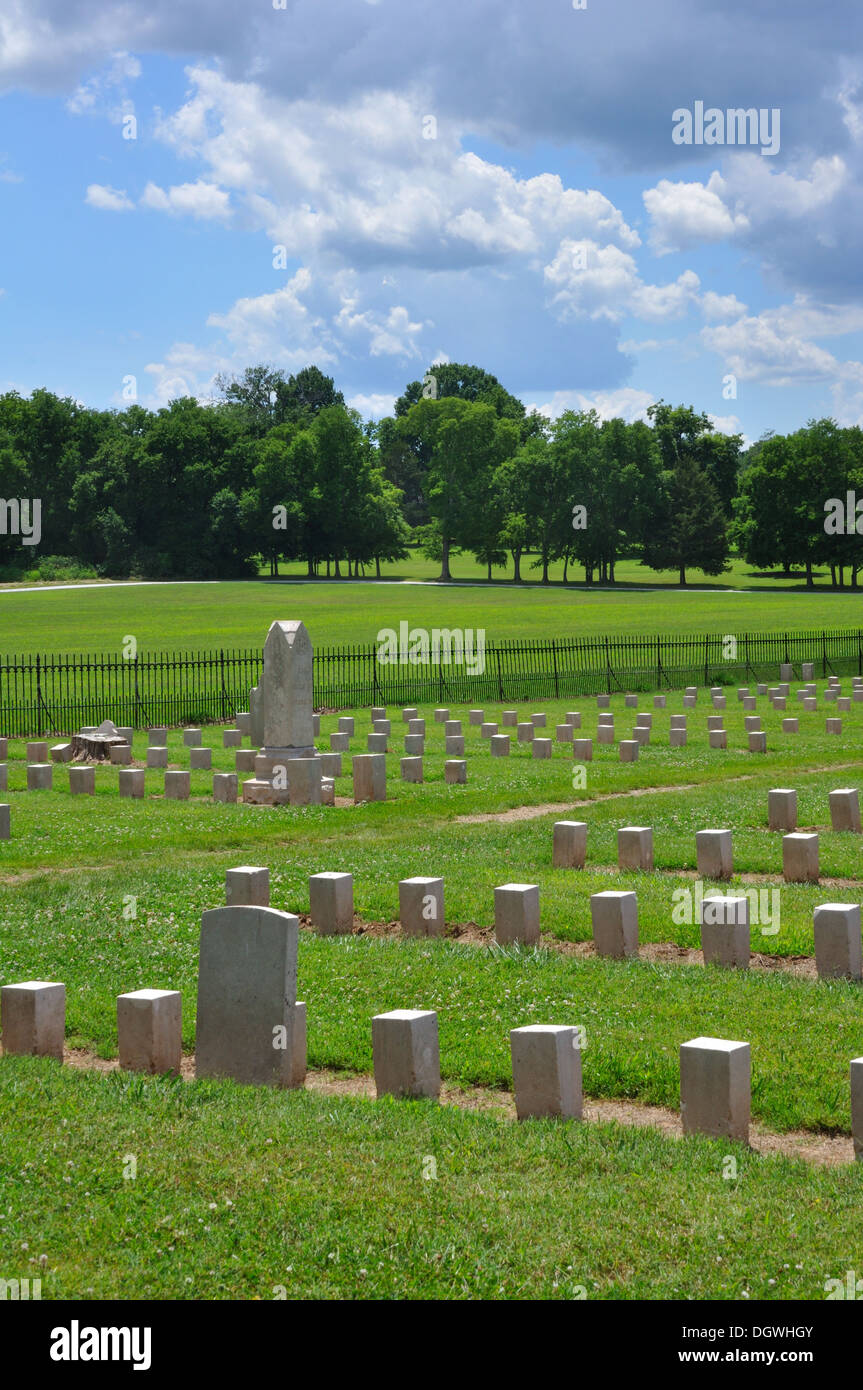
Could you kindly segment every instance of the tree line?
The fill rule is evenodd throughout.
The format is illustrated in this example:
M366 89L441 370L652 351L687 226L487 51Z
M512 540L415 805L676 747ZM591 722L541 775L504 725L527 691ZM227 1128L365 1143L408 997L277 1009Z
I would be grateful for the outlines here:
M0 500L41 498L40 555L68 558L105 577L232 578L257 573L262 562L276 575L281 562L302 562L311 576L380 574L380 562L404 559L413 543L438 562L446 580L455 553L471 553L491 577L501 569L521 581L528 566L548 583L550 564L563 562L564 583L578 565L587 583L614 583L618 560L636 558L654 569L720 575L734 551L759 568L803 569L811 585L817 565L830 565L834 582L855 584L863 561L863 539L852 525L830 525L829 499L842 499L859 490L863 512L863 434L823 419L785 436L769 434L745 451L741 435L718 432L706 414L658 400L643 421L602 420L595 411L566 411L553 421L529 411L489 373L467 364L438 364L406 387L390 417L369 423L346 405L333 380L313 365L290 377L264 364L218 382L218 395L211 403L183 397L160 409L97 410L39 388L26 398L14 391L0 395ZM11 578L34 563L9 525L10 509L0 505L0 572Z

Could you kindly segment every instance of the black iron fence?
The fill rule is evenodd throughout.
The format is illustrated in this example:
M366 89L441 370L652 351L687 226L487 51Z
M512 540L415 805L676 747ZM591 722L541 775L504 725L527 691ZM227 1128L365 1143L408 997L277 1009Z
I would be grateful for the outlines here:
M0 727L5 736L21 736L51 732L71 734L84 725L97 725L108 717L118 724L139 727L229 721L238 709L247 709L249 688L256 683L262 664L261 651L180 652L140 655L130 661L117 654L87 655L36 655L0 657Z
M803 662L812 662L817 675L863 673L863 629L667 637L573 638L505 640L478 646L451 631L393 652L372 645L319 649L314 656L315 708L348 708L374 705L459 704L560 698L620 690L659 690L698 684L729 685L778 680L780 663L790 663L798 680ZM0 657L0 734L11 736L72 732L107 718L132 727L230 721L238 709L247 709L249 689L258 683L262 665L261 649L139 654L132 660L118 655L35 655Z

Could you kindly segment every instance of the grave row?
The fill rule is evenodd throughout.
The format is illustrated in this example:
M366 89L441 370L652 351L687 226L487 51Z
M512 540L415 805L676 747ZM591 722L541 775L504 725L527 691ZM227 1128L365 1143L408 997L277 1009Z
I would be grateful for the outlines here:
M814 908L813 923L817 972L820 978L863 979L863 936L859 904L824 904ZM717 895L703 897L701 908L701 945L705 962L733 968L748 968L750 961L750 908L748 896ZM609 890L590 895L593 944L598 955L622 960L638 954L638 898L635 892ZM500 944L536 945L540 940L540 886L510 883L494 888L495 941ZM354 889L352 873L329 871L308 877L311 925L320 936L351 933L354 921ZM445 933L444 878L420 876L399 881L399 920L405 936L440 937ZM270 879L267 867L241 866L226 873L226 903L230 906L270 907ZM583 867L587 825L560 821L555 827L555 863L579 858ZM639 868L646 852L652 853L650 829L626 826L617 833L622 868Z
M581 713L573 711L567 714L566 721L556 726L555 736L558 743L572 743L574 758L584 761L593 760L593 740L589 738L576 739L573 732L581 728ZM514 721L518 743L531 743L534 758L552 757L553 743L551 738L537 737L536 729L545 725L545 715L534 715L530 721ZM620 761L635 761L640 748L650 743L653 715L642 711L637 716L631 738L619 740ZM511 750L511 735L502 734L498 723L483 720L480 726L480 736L489 742L492 755L507 756ZM425 750L425 720L410 718L404 741L404 750L407 757L421 757ZM367 738L368 752L385 753L390 751L391 724L389 720L376 720ZM750 753L767 752L767 733L762 729L760 716L747 716L744 721ZM445 722L445 750L448 756L464 756L465 742L460 720ZM340 718L340 728L329 735L331 752L348 752L354 732L354 718ZM728 749L727 734L722 715L714 715L707 718L709 744L712 749ZM669 746L682 747L687 745L687 715L671 715L669 735ZM599 744L612 745L615 741L614 714L599 713L596 740ZM825 733L838 736L842 734L842 720L837 718L827 718ZM783 718L781 727L784 733L797 734L800 730L798 718ZM479 716L484 711L471 711Z
M821 904L814 909L813 926L818 977L863 980L863 939L859 904ZM750 961L750 904L747 896L714 895L703 897L701 908L701 945L705 962L733 968L748 968ZM637 894L631 890L605 890L590 896L593 945L598 955L622 960L636 955L639 947ZM538 885L509 883L494 888L494 933L497 944L537 945L540 939L540 894ZM329 871L309 876L310 921L319 935L349 934L354 923L354 890L352 873ZM404 934L410 936L443 936L445 929L444 878L420 876L399 881L399 917ZM226 874L226 901L229 906L270 907L270 873L266 867L242 866ZM558 822L554 831L554 863L568 867L583 867L587 825L575 822ZM617 833L621 869L649 867L652 863L652 831L645 827L624 827ZM730 832L707 832L700 834L730 836ZM714 843L711 852L723 847Z
M268 908L228 907L205 913L202 924L195 1069L197 1078L231 1078L245 1084L268 1084L297 1089L305 1084L307 1051L305 1003L287 998L284 986L296 985L297 917ZM679 1046L680 1108L683 1132L748 1142L751 1112L751 1051L749 1043L700 1036ZM551 1118L580 1120L584 1116L580 1026L532 1024L510 1031L513 1089L518 1119ZM433 1010L397 1009L372 1017L373 1070L377 1097L439 1099L441 1084L438 1014ZM154 1074L180 1071L182 1055L181 997L178 991L143 989L117 997L119 1067ZM0 1021L5 1055L45 1055L63 1061L66 991L62 982L27 981L3 986L0 995ZM863 1056L850 1060L851 1123L855 1158L863 1161ZM239 968L229 968L228 949Z
M790 695L791 667L785 664L781 669L782 681L777 687L758 683L755 696L749 687L738 687L737 698L747 710L754 709L757 696L767 696L778 709ZM128 755L123 752L124 745L130 749L135 731L131 726L116 726L107 721L99 728L85 725L79 732L78 739L91 739L106 730L116 737L116 745L107 748L111 761L123 763ZM841 711L850 710L851 702L863 702L863 676L852 676L852 697L842 697L840 677L830 676L823 693L827 701L837 701ZM500 726L517 728L520 741L532 740L531 729L546 726L546 714L534 713L529 721L520 720L518 710L504 710ZM223 729L223 748L241 748L243 738L252 736L252 720L248 711L237 712L234 728ZM817 684L811 679L815 663L802 663L802 679L808 683L795 693L805 709L814 707L811 702L817 699ZM183 742L199 757L201 766L208 751L202 744L202 728L190 727L183 730ZM434 711L434 722L445 724L445 737L463 737L462 721L450 719L450 709L439 708ZM414 706L402 709L402 721L409 725L408 736L425 736L425 723ZM486 720L484 709L471 709L468 714L468 723L480 727L488 739L498 732L498 723ZM384 706L371 709L372 735L391 734L391 725ZM48 762L48 742L38 739L27 744L27 761L31 763ZM148 751L167 746L168 726L154 726L148 730ZM74 755L73 743L64 743L51 748L52 761L71 761ZM581 713L569 712L565 724L557 726L558 740L567 739L566 727L581 727ZM355 720L353 716L341 716L337 735L355 736ZM710 687L711 698L716 708L725 708L727 696L724 687ZM693 707L697 700L698 686L685 687L683 699L685 707ZM607 710L612 699L610 693L600 693L596 698L598 708ZM628 692L624 697L625 707L637 707L641 697ZM654 709L666 709L667 695L653 695ZM7 739L0 736L0 763L7 758ZM313 714L313 734L320 734L320 714ZM345 747L336 746L332 751L346 751ZM369 752L382 751L370 747Z
M774 706L781 710L785 708L784 702L791 696L791 667L782 667L781 671L782 679L779 685L758 684L754 696L750 687L738 687L737 700L742 702L745 710L754 710L757 706L757 698L766 696ZM863 675L852 676L852 697L843 697L840 677L830 676L823 692L826 701L839 701L842 708L850 710L851 704L863 702ZM818 686L812 679L813 665L804 663L802 679L808 683L796 692L798 701L817 700ZM714 706L721 709L726 708L727 695L725 687L709 687L709 693ZM689 686L684 689L683 702L685 708L691 708L696 705L698 697L698 686ZM611 694L607 692L595 696L598 709L606 709L610 706ZM636 707L639 702L639 696L627 693L624 697L624 707ZM654 709L666 708L666 696L660 694L653 697Z
M536 711L529 720L520 720L516 710L504 710L500 723L486 720L484 710L469 710L468 723L479 727L481 737L490 742L492 755L505 756L510 752L510 736L500 734L500 727L514 727L518 742L532 743L535 758L551 757L552 739L536 737L536 729L546 727L546 713ZM404 781L422 781L419 766L408 761L424 755L426 722L413 707L402 710L402 719L408 726L401 769ZM237 728L223 729L223 747L236 749L236 772L255 772L256 750L241 748L243 737L250 734L250 716L242 711L236 717ZM572 742L574 756L588 761L592 758L592 740L574 738L573 731L581 728L581 712L571 711L555 731L557 743ZM454 759L464 758L465 746L462 720L451 720L449 708L435 710L435 722L444 724L445 752ZM47 785L50 779L44 769L49 760L49 744L44 740L32 740L26 744L26 763L41 770L28 774L33 790ZM367 736L368 754L387 753L392 727L382 706L371 709L372 731ZM631 739L620 740L621 761L636 760L639 747L649 743L653 715L639 712ZM213 750L201 744L202 728L186 728L182 740L189 749L190 770L211 770ZM147 768L168 768L167 727L161 726L148 730ZM109 742L107 749L111 763L122 766L132 762L132 728L117 725L117 741ZM338 730L330 734L330 755L348 752L357 727L354 716L340 716ZM757 715L744 720L751 752L766 752L766 734ZM721 716L707 717L710 747L727 749L727 736ZM671 715L670 746L686 746L687 716ZM614 715L609 712L600 714L596 742L614 744ZM71 762L75 744L66 742L50 748L53 763ZM8 739L0 737L0 790L4 790ZM850 707L850 701L837 697L838 678L830 678L837 683L824 692L828 698L837 698L840 711ZM842 719L827 718L825 732L841 736ZM782 719L782 732L799 733L799 719ZM724 708L726 698L719 687L711 690L715 708ZM798 692L805 709L812 708L811 685ZM736 693L747 709L755 699L744 686ZM769 692L776 705L781 687L758 686L758 692ZM863 677L854 677L855 698L863 699ZM465 781L462 771L454 767L447 775L450 782ZM683 703L694 703L698 688L688 686ZM626 694L625 706L637 706L640 697ZM609 705L611 696L596 696L601 710ZM664 709L667 697L656 695L653 706ZM80 736L95 736L101 731L85 726ZM320 733L320 715L313 716L315 736ZM324 776L341 775L341 763L337 774L325 769Z
M308 797L302 785L302 774L312 784L315 765L323 785L322 804L334 804L325 784L342 775L342 743L337 747L312 759L291 759L291 769L298 779L297 804L317 803L319 796L310 789ZM183 800L189 796L189 770L168 768L168 748L157 746L147 749L146 769L165 769L166 794ZM239 793L233 790L238 773L253 772L261 755L254 750L236 749L236 773L214 774L214 799L235 802ZM404 782L422 783L424 779L424 735L408 735L405 740L406 755L400 759L400 775ZM451 756L464 753L464 736L446 737L445 780L453 785L467 783L467 764L463 757ZM649 745L651 734L651 715L640 715L631 738L618 741L620 761L637 761L640 748ZM53 785L53 764L43 761L27 761L27 791L50 790ZM593 761L593 739L572 737L573 724L558 726L558 742L571 742L574 761ZM93 763L70 768L70 791L90 795L95 789ZM144 768L120 768L120 795L144 796ZM766 732L761 730L759 717L746 718L749 752L767 752ZM370 777L360 768L363 790L357 800L383 800L379 773L372 768ZM727 749L727 735L721 716L709 716L707 722L710 748ZM531 742L533 758L552 758L552 739L534 737L531 723L521 741ZM687 746L686 716L673 716L668 739L672 747ZM191 747L190 771L211 769L211 749ZM511 746L510 736L489 731L490 749L493 756L508 756ZM596 742L607 746L615 742L613 716L600 717ZM387 735L369 735L369 753L354 758L385 756L387 749ZM132 756L127 744L111 748L111 763L128 763ZM842 731L842 720L827 719L826 733L839 735ZM8 789L7 763L0 762L0 792ZM797 719L782 719L783 732L800 732ZM48 745L28 744L28 757L38 758ZM348 747L348 734L331 734L331 743L343 740Z
M790 882L817 881L820 875L819 860L819 834L815 832L797 832L797 794L795 789L771 789L768 793L768 830L783 833L783 877ZM728 829L704 829L696 833L696 855L698 872L703 878L728 879L733 873L732 831ZM583 869L586 862L587 822L559 821L553 827L553 866ZM620 869L653 871L654 863L652 827L623 827L618 830L618 861ZM828 796L832 831L861 833L861 814L858 788L840 788L830 792Z
M768 829L783 832L783 878L788 882L817 882L820 876L819 835L815 832L797 832L797 790L779 787L768 792ZM323 758L291 760L287 799L292 804L334 804L334 776L341 773L341 754L338 772L333 768L333 777L323 777ZM697 871L707 878L722 879L733 873L732 832L727 829L708 829L696 832ZM353 762L354 803L386 800L386 771L384 755L355 755ZM553 864L558 867L584 868L586 854L587 823L564 820L554 825ZM618 832L619 868L653 871L653 833L650 827L622 827ZM838 788L828 794L832 830L836 832L861 833L861 815L858 789ZM140 799L146 794L145 769L119 769L119 795ZM164 792L167 799L186 800L190 797L190 771L167 770L164 777ZM213 777L213 797L218 802L236 802L240 790L237 773L218 773ZM95 767L83 766L68 769L71 794L95 794ZM28 790L52 788L52 764L28 766ZM444 766L447 783L466 783L466 761L448 760ZM402 759L402 774L406 781L423 781L422 758ZM0 803L0 839L11 838L11 807Z
M342 716L329 753L291 760L282 796L266 783L246 784L260 788L255 800L282 800L294 804L334 804L334 779L342 775L341 752L346 751L355 732L354 716ZM386 799L386 773L383 757L387 751L391 725L382 706L371 710L373 731L368 737L369 753L353 758L354 802ZM238 773L250 771L262 776L260 764L272 761L239 746L252 727L249 714L238 712L235 729L223 730L223 746L235 748L237 773L216 773L212 791L215 801L236 802L239 795ZM97 729L85 726L79 737L117 734L107 742L111 761L120 764L120 794L138 798L145 794L144 769L123 767L131 760L132 728L106 724ZM191 791L188 771L168 769L167 727L150 729L146 768L165 769L165 795L171 799L187 799ZM425 724L412 706L401 711L408 728L400 771L404 782L423 783ZM465 784L468 779L461 720L451 720L449 708L435 710L435 721L444 725L446 748L445 779L450 784ZM518 711L508 709L502 715L503 726L514 725L519 742L531 742L533 758L551 758L552 739L536 737L536 729L546 726L546 714L537 711L529 721L518 721ZM51 789L53 776L46 740L27 742L27 790ZM581 726L581 713L572 710L556 731L558 742L571 742L574 759L585 762L593 759L593 739L572 736ZM620 761L634 761L651 736L652 714L638 713L632 739L619 740ZM489 741L493 756L508 756L511 746L510 736L501 734L497 723L485 720L483 709L469 711L469 723L479 725L481 735ZM210 770L212 749L200 746L201 728L188 728L182 736L190 752L190 770ZM92 764L70 769L70 791L89 795L95 791ZM766 753L766 736L756 715L745 718L750 753ZM727 736L721 716L707 717L710 748L727 749ZM671 715L670 746L686 746L687 715ZM614 744L614 715L605 711L599 715L597 742ZM7 740L0 737L0 791L7 790ZM65 743L50 750L54 762L70 761L75 745ZM9 809L0 812L0 837L9 838ZM826 732L841 735L842 720L827 718ZM782 719L783 732L799 733L798 719ZM777 699L785 687L764 687L757 688ZM698 688L687 686L684 703L694 703ZM855 695L863 698L863 677L854 677ZM810 842L806 877L812 877L811 857L818 847ZM737 694L746 707L753 698L743 686ZM726 701L719 688L711 689L715 704ZM839 692L838 677L831 677L830 695ZM663 708L667 697L657 694L653 705ZM320 733L320 715L313 715L314 733ZM610 695L597 696L600 706L610 703ZM626 695L625 704L638 704L638 696ZM802 847L791 846L788 854L803 853ZM265 777L274 771L268 766L262 771ZM811 685L798 693L806 698Z
M334 776L324 776L326 755L305 759L291 759L284 766L285 787L284 795L274 792L273 799L281 799L292 805L335 804ZM383 754L354 755L352 762L354 804L386 800L386 760ZM142 799L146 791L146 769L120 767L118 774L119 796ZM164 793L167 799L189 800L192 774L187 770L166 770L164 774ZM95 770L93 764L69 768L69 786L72 794L95 795ZM238 773L216 773L213 778L213 798L220 802L236 802L239 794ZM53 786L53 764L27 765L27 791L51 790ZM466 761L448 760L445 765L445 779L449 784L466 784ZM11 807L0 802L0 839L11 838ZM403 769L404 780L422 781L422 759L404 760L419 765ZM0 764L0 790L6 790L6 764ZM341 774L341 758L337 775Z

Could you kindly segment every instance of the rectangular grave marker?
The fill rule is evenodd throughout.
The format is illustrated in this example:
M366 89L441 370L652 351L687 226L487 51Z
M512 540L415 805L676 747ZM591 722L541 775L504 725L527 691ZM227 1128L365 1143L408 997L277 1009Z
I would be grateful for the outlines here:
M196 1070L197 1077L227 1077L246 1084L292 1086L294 1062L294 1007L296 1000L298 917L260 906L231 906L204 912L202 919L197 1005Z
M373 1062L377 1096L390 1095L401 1098L438 1097L440 1090L440 1070L437 1014L433 1011L413 1010L395 1010L372 1019Z
M117 1027L120 1069L156 1074L171 1072L180 1073L182 1054L181 997L178 991L142 989L117 996Z
M597 955L621 959L636 955L638 950L637 896L633 891L608 890L591 895L590 902L593 939Z
M585 864L588 827L586 823L571 821L556 822L553 828L553 867L583 869Z
M399 881L399 915L403 933L409 936L443 936L445 927L444 906L444 881L442 877L415 877Z
M310 876L309 881L310 909L311 922L319 935L342 935L351 932L353 925L354 908L353 897L353 877L352 873L327 871Z
M19 983L4 985L0 991L0 1022L4 1054L9 1055L29 1055L50 1056L62 1062L64 1045L66 992L63 983L40 981L26 981Z
M684 1132L688 1134L698 1133L748 1142L751 1104L751 1057L749 1044L706 1037L699 1037L680 1045L680 1075L681 1115Z
M510 944L516 942L528 945L536 944L540 938L539 886L511 883L494 888L495 938L499 944Z
M518 1119L557 1117L567 1119L581 1119L583 1105L581 1055L578 1030L572 1026L530 1025L510 1031L513 1084Z

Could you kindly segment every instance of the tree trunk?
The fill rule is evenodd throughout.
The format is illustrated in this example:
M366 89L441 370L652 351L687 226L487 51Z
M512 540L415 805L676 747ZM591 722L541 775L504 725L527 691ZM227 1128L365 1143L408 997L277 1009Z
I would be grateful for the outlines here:
M490 558L487 563L487 578L490 583L492 579L492 566Z
M568 580L568 572L569 556L568 551L564 557L563 583L565 587Z
M444 536L442 540L442 556L441 573L439 577L440 581L451 581L451 576L449 564L450 542L448 537Z
M71 743L71 761L79 762L83 760L94 761L110 761L110 747L125 745L125 739L105 734L84 735L79 733L72 736Z
M812 562L810 558L807 558L806 563L806 586L809 590L814 587L812 567Z
M376 572L376 578L381 579L380 559L377 555L375 558Z
M858 587L858 580L857 582L858 568L856 565L852 565L851 570L850 587L855 591Z
M680 563L679 568L679 584L682 586L686 586L686 578L685 565Z
M307 577L312 578L316 578L315 563L311 557L307 557L307 565L308 573Z
M830 567L831 575L831 585L834 589L836 586L836 569L835 565L831 563Z
M609 582L614 585L615 582L615 560L611 559L609 566Z
M542 581L543 585L548 585L549 581L548 566L549 564L547 551L544 548L542 555Z
M333 577L336 579L340 579L342 578L340 570L340 561L337 556L334 560L334 570Z
M521 553L520 550L512 550L512 554L514 565L514 583L521 583L520 564Z

